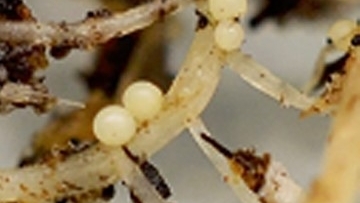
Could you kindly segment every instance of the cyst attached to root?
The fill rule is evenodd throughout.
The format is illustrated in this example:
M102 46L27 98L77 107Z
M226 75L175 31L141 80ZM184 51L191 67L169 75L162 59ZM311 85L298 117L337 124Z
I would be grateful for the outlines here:
M230 19L239 17L245 13L247 9L247 0L209 0L209 9L211 13L212 16L218 21Z
M136 124L135 120L129 111L122 107L118 105L111 105L104 108L98 112L94 119L93 124L93 130L96 137L100 142L106 145L113 146L119 146L124 144L128 142L135 134L136 128Z
M244 32L241 26L238 22L231 20L225 20L227 21L222 21L216 26L214 34L215 41L218 47L223 50L226 51L233 51L239 48L240 48L241 45L244 39Z
M139 81L134 83L127 87L122 97L122 101L126 109L130 111L137 120L141 121L150 119L154 117L160 110L162 106L163 100L163 94L161 90L155 85L149 82L145 81Z
M357 25L355 21L347 20L340 20L336 22L330 27L330 28L328 32L328 36L331 41L337 49L344 51L347 51L350 46L350 43L352 36L353 31L356 29Z

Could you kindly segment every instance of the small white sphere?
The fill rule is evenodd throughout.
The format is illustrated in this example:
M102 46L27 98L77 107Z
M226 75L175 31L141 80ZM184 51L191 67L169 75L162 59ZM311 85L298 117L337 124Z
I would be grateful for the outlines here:
M134 117L140 121L147 120L153 118L161 109L163 101L163 94L161 90L155 85L150 82L144 81L137 81L132 84L128 87L126 89L123 95L122 101L126 109L127 109L132 113Z
M353 31L356 29L357 25L355 21L347 20L340 20L336 22L330 27L330 28L328 32L328 37L329 37L336 48L343 51L347 51L350 46L351 39Z
M93 131L96 137L100 142L110 146L118 146L122 145L126 143L135 135L136 129L136 124L135 120L131 114L124 108L118 105L110 105L100 110L95 117L93 121Z
M247 9L247 0L209 0L209 10L212 15L215 19L219 21L223 20L230 19L237 17L239 17L245 13Z
M232 51L238 49L242 45L244 38L244 32L241 26L238 22L231 20L227 20L225 21L220 21L216 27L214 33L214 40L218 47L225 51Z

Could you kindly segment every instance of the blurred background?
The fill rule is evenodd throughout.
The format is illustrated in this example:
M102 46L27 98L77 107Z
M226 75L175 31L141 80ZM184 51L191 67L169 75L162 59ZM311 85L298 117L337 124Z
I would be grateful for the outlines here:
M285 165L294 179L300 184L306 188L319 169L323 150L330 124L330 120L323 116L314 116L304 119L299 119L299 112L293 109L284 109L276 102L251 87L235 74L228 69L224 69L221 82L212 101L204 113L203 118L208 127L217 140L232 149L255 147L259 153L270 152L272 157ZM244 52L252 55L255 59L281 78L297 87L301 87L310 78L316 58L321 46L325 44L327 29L335 19L347 16L354 19L350 12L335 13L327 19L304 21L294 19L281 26L272 21L266 21L256 29L249 29L248 18L258 11L258 1L250 0L249 16L243 22L246 32L246 41L243 47ZM238 202L231 191L192 140L188 133L185 133L157 154L152 159L172 187L173 193L172 202L221 202L233 203ZM49 115L36 116L31 110L19 110L5 116L0 116L0 167L6 168L15 166L24 151L30 146L32 134L46 124ZM78 101L83 101L86 97L85 86L79 81L78 72L93 66L95 50L90 51L73 51L69 56L62 60L52 60L49 69L45 71L46 82L52 93L62 98ZM51 0L29 0L25 3L32 9L34 15L41 21L74 21L82 19L88 10L104 7L101 2L94 0L61 1ZM176 73L186 53L194 32L195 17L193 7L174 17L179 20L175 26L167 25L168 33L175 33L167 39L168 49L167 64L172 73ZM113 202L129 202L122 192ZM121 186L117 186L118 190L124 192ZM174 22L174 18L169 21Z

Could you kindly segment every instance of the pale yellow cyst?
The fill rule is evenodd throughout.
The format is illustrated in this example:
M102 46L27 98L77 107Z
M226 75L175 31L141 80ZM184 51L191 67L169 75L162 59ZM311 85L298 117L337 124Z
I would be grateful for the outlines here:
M125 108L129 110L137 120L141 121L150 119L154 117L161 109L163 101L163 94L161 90L155 85L149 82L145 81L140 81L136 82L127 87L123 95L122 99L123 105L124 103Z
M238 22L232 20L229 20L225 21L220 21L216 27L214 33L214 39L216 43L219 48L225 51L232 51L237 49L241 46L244 39L244 32L241 26Z
M356 22L349 20L340 20L336 22L335 22L330 28L328 32L328 37L329 37L336 48L343 51L347 51L349 49L353 31L355 30L357 26Z
M118 105L110 105L100 110L95 117L93 121L93 131L97 139L102 143L106 145L113 146L120 146L126 144L135 134L136 128L136 124L135 120L131 114L124 108Z
M231 19L234 18L239 17L245 13L247 9L247 0L209 0L209 8L210 12L215 19L220 21L221 20Z

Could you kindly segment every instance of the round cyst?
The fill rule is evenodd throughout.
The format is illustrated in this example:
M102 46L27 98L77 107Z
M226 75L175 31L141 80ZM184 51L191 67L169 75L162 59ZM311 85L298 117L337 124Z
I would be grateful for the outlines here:
M225 51L232 51L238 49L241 45L244 39L244 32L242 28L238 22L230 20L226 21L221 21L216 27L214 33L214 38L216 43L219 48Z
M122 145L126 143L135 135L136 127L136 123L131 113L122 107L118 105L112 105L104 108L99 111L95 117L93 121L93 130L96 137L100 142L110 146L118 146Z
M329 37L336 48L343 51L347 51L350 46L350 42L352 37L352 32L356 29L357 25L356 22L349 20L340 20L336 22L330 27L330 28L328 32L328 37Z
M239 17L245 13L247 9L247 0L209 0L209 9L213 17L217 20L224 20Z
M162 106L163 100L163 95L161 90L155 85L149 82L145 81L140 81L136 82L127 87L122 97L122 101L126 109L127 109L132 113L135 118L141 121L150 119L154 117L160 110Z

